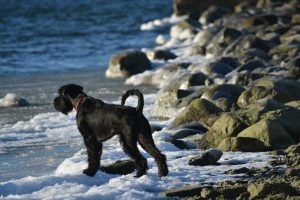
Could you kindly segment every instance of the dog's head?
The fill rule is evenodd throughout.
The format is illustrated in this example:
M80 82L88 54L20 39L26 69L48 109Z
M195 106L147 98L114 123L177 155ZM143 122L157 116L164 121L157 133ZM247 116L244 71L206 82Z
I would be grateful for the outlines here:
M56 110L61 112L62 113L67 115L67 114L73 110L73 105L71 100L76 98L80 94L82 94L83 87L80 86L75 84L67 84L69 85L64 85L60 87L58 91L59 95L54 100L54 106Z

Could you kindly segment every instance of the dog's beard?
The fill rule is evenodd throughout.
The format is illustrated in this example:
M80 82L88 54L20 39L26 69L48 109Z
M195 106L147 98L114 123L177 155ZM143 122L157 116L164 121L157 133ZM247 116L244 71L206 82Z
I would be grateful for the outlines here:
M62 113L66 115L73 110L73 106L71 102L60 96L59 96L54 99L54 106L56 110L61 112Z

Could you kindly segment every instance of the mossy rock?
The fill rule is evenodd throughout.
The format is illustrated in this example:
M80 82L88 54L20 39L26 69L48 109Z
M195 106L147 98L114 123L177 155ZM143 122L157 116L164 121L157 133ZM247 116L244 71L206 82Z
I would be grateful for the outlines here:
M210 114L215 114L221 112L222 112L222 110L211 102L205 99L199 98L201 99L197 99L191 102L188 107L185 108L182 112L177 115L172 124L174 125L172 126L177 126L181 124L189 122L198 121L201 119L205 119L205 118L209 117Z
M278 181L274 182L261 182L255 183L257 182L251 183L250 183L247 189L247 190L250 194L250 199L262 199L266 198L271 199L281 199L287 196L294 196L299 194L299 192L288 183L283 181ZM278 196L278 198L274 198L278 195L282 195L280 194L285 194L281 196Z
M215 85L211 86L206 90L202 96L202 98L208 99L208 100L212 101L216 100L220 98L227 98L235 102L236 102L241 93L245 90L242 86L235 85L229 84L223 84L221 85Z
M294 107L300 109L300 101L290 101L292 102L285 103L285 105Z
M267 147L274 149L286 148L291 145L295 144L295 142L292 138L287 132L281 124L279 120L271 119L263 119L242 131L238 134L238 137L246 137L255 138L263 142L266 146Z
M294 99L293 98L293 97L287 93L282 91L282 93L279 89L273 88L266 88L262 86L255 86L244 91L239 97L237 103L239 106L244 108L248 106L250 104L255 102L260 99L267 98L271 98L276 100L280 102L288 102Z
M280 92L280 97L279 95L277 99L275 99L283 103L295 100L300 100L300 82L296 80L285 79L281 79L277 80L272 78L262 78L254 85L257 86L261 86L267 89L269 88L273 88L277 91Z
M222 140L217 148L223 151L233 151L252 152L258 152L265 151L266 149L266 147L263 142L255 138L243 137L229 137Z
M272 119L270 120L276 119L282 126L293 139L294 141L299 142L300 142L300 131L299 133L300 127L300 110L291 107L289 108L281 109L268 112L262 115L262 118L265 119Z
M282 44L270 49L269 54L270 56L274 56L275 55L281 58L287 57L292 58L296 56L300 51L300 47L299 44Z
M205 139L208 146L211 147L218 147L218 146L222 140L229 137L233 137L237 136L239 132L240 132L247 127L244 123L240 121L240 120L229 113L223 113L219 119L215 121L215 122L209 130Z

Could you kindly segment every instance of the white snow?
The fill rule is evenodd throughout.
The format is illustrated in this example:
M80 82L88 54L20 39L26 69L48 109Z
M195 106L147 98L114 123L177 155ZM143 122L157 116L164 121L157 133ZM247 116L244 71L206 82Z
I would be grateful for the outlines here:
M154 133L153 137L158 148L166 155L170 173L167 177L159 178L157 171L157 167L152 157L139 147L142 153L148 159L149 169L147 174L139 178L134 178L135 172L128 175L110 175L99 170L94 178L82 174L82 170L86 168L87 164L86 150L83 148L71 157L65 159L52 173L39 176L29 176L19 179L14 179L7 181L0 181L0 199L112 199L163 199L158 193L165 190L183 186L194 185L238 178L238 176L222 174L226 170L243 167L254 167L259 168L267 165L269 159L267 154L263 153L253 153L225 152L219 161L222 165L200 167L187 165L188 159L203 152L204 151L196 149L192 150L180 150L167 141L171 134L167 128ZM57 113L48 113L40 114L28 121L19 122L12 126L0 129L0 151L4 152L7 148L44 144L50 145L59 142L71 143L75 145L81 146L83 142L81 137L77 129L75 119L75 111L68 116ZM120 160L128 159L128 157L123 151L118 142L118 138L115 137L104 143L103 152L101 160L101 164L109 164L115 161ZM155 95L146 95L144 112L148 118L151 111L151 106L155 99ZM136 106L136 98L128 98L127 105ZM155 121L151 120L151 123L159 123L167 125L170 122L164 121Z

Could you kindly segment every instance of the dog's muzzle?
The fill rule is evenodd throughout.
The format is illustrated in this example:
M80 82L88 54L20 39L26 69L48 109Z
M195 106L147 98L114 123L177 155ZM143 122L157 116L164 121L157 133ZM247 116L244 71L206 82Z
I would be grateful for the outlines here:
M73 106L71 102L70 101L65 99L64 97L60 96L59 96L54 99L54 106L56 110L61 112L62 113L66 115L73 110Z

